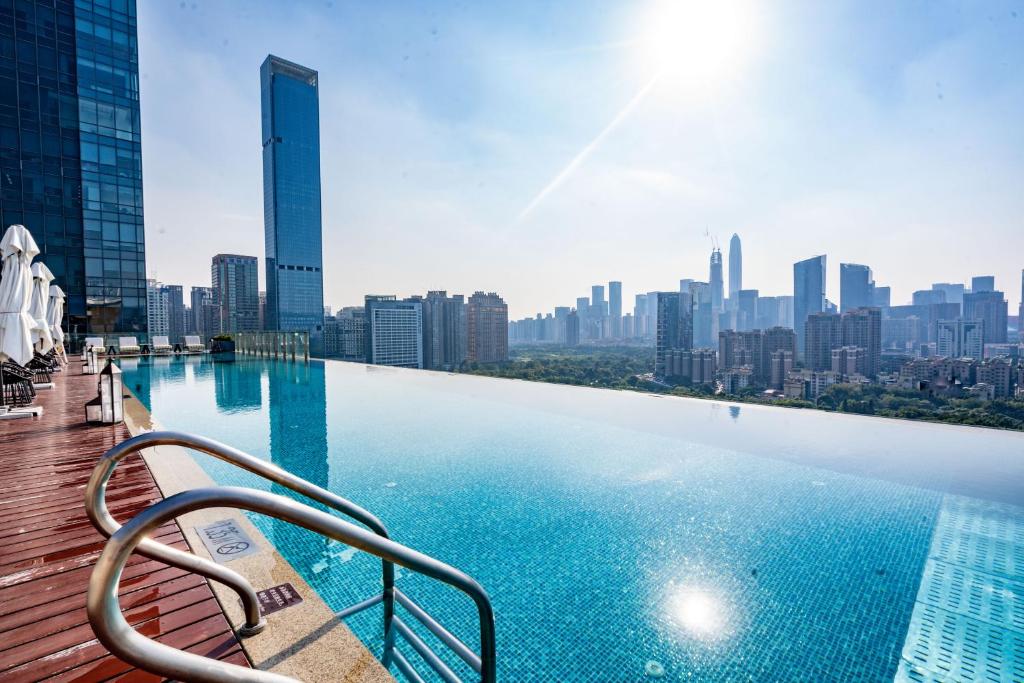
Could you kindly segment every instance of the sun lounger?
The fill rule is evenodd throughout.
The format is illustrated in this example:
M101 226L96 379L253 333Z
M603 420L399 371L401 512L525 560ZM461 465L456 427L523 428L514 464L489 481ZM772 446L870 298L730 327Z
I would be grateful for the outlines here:
M205 351L205 346L198 335L185 335L185 348L187 352Z
M172 346L169 342L169 338L166 336L154 336L152 339L152 351L155 353L168 353L172 351Z
M84 342L83 355L83 360L85 360L85 355L89 348L91 347L96 349L97 354L102 355L106 353L106 348L104 344L104 337L86 337Z
M138 354L140 351L140 347L138 343L137 338L132 336L133 337L119 337L118 351L119 355L132 354Z

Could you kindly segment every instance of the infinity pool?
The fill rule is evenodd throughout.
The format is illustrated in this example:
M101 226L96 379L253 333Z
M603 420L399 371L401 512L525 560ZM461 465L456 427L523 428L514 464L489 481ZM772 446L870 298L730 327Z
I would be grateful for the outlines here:
M367 508L384 520L395 539L469 572L489 591L496 611L499 676L504 681L1003 681L1024 681L1024 434L714 402L331 362L297 364L240 358L230 363L194 356L122 361L126 381L164 427L205 434L265 458ZM342 609L379 591L380 567L375 558L280 522L254 516L254 522L333 609ZM399 573L398 585L470 644L477 643L475 613L468 599L421 576ZM216 482L269 488L266 483L205 456L195 456ZM375 653L381 650L381 606L347 622Z

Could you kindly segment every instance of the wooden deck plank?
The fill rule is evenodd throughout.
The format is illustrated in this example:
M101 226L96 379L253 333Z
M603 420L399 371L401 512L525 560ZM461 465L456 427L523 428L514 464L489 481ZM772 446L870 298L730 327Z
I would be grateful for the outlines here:
M79 374L78 362L72 362L68 372L55 374L55 389L40 393L37 402L44 407L44 417L0 422L0 559L0 680L9 681L65 680L84 681L159 681L160 677L142 672L110 655L95 638L85 612L85 596L91 571L105 541L85 517L84 488L100 454L129 435L123 426L86 426L82 405L96 394L96 378ZM121 605L127 619L143 634L175 647L246 666L250 665L205 579L135 554L128 562L121 581ZM125 520L162 497L141 457L132 455L117 469L108 486L108 504L116 519ZM188 549L178 524L170 523L156 530L152 536L177 548Z

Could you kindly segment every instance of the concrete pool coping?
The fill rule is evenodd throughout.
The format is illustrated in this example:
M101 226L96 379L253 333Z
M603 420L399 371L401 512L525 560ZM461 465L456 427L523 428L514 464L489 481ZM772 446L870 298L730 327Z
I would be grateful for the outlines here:
M242 647L255 668L285 675L302 680L333 680L345 683L394 683L394 678L291 565L241 511L227 508L213 508L185 514L177 519L192 552L205 557L211 557L195 528L232 517L257 545L257 552L232 560L229 566L248 578L257 591L289 582L302 598L302 602L268 615L266 629L257 635L239 639ZM217 486L187 449L175 446L161 446L144 449L141 453L164 498L190 488ZM132 436L161 428L145 406L138 400L125 401L125 425ZM210 585L232 627L236 629L244 625L244 617L238 597L230 588L210 580Z

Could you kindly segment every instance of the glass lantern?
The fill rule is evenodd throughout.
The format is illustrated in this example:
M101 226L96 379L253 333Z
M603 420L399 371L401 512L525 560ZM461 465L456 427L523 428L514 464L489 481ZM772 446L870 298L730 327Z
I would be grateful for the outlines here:
M98 396L85 405L87 422L96 422L106 424L118 423L123 421L123 389L122 372L112 361L108 360L106 365L99 374Z
M86 361L83 367L83 374L92 374L90 375L98 374L99 370L98 365L98 354L95 347L90 346L86 353Z

